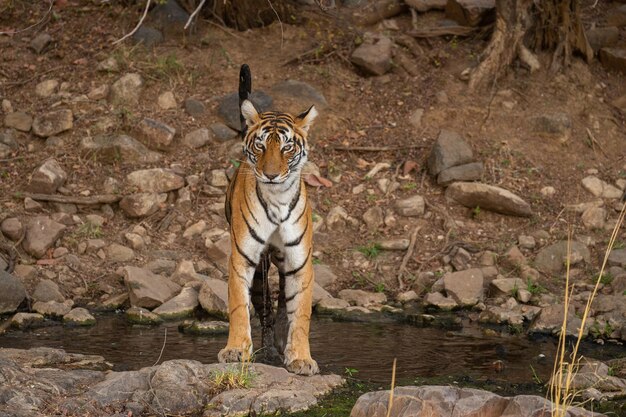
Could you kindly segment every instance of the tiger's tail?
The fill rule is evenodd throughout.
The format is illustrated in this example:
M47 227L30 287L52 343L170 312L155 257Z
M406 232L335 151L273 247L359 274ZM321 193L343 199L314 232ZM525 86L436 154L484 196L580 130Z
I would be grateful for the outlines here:
M251 94L252 82L250 69L247 64L243 64L240 69L239 82L239 104L240 120L242 137L245 137L246 132L247 128L244 117L241 111L241 106L243 102L249 98Z

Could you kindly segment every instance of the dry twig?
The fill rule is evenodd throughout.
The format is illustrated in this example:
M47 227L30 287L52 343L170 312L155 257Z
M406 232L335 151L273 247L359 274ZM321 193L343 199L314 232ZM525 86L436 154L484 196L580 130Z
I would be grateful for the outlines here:
M108 194L89 196L88 197L78 196L69 196L45 194L22 193L23 197L28 197L37 201L44 201L68 204L90 205L103 204L110 204L115 203L121 200L124 196Z
M17 30L18 31L0 31L0 35L8 35L12 36L19 33L24 32L39 25L40 24L46 19L52 10L54 4L54 0L48 0L49 2L49 7L42 18L40 20L33 24L25 28Z
M207 0L202 0L198 6L192 13L188 19L184 27L184 30L187 30L194 18L203 6L206 1Z
M130 32L121 38L114 42L113 41L113 45L117 44L123 41L134 34L141 26L143 23L147 14L151 1L152 0L147 0L145 9L143 14L140 20L134 29Z

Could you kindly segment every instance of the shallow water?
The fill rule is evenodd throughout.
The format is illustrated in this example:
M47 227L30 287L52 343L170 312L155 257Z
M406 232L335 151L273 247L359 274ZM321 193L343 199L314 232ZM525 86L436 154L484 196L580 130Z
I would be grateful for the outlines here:
M505 381L511 383L529 383L533 381L533 371L545 382L552 370L553 357L556 347L556 339L545 337L531 340L523 336L485 337L477 326L465 326L463 330L449 331L433 328L420 328L405 324L392 323L378 324L335 322L316 318L311 325L311 349L323 372L345 373L347 367L357 371L354 376L360 379L386 383L390 381L393 358L397 358L397 379L409 384L414 378L430 378L442 376L465 376L480 380ZM178 322L171 322L155 327L136 326L126 323L124 315L103 315L97 317L97 326L87 328L52 326L24 332L12 331L0 336L0 347L26 348L44 346L64 349L69 352L101 355L114 365L114 370L131 370L154 365L161 355L160 361L183 358L208 363L216 362L217 353L226 343L227 336L208 337L180 333L177 328ZM626 348L612 345L583 344L583 354L600 359L626 356ZM259 346L258 329L254 329L254 343ZM498 372L495 361L502 361L504 369Z

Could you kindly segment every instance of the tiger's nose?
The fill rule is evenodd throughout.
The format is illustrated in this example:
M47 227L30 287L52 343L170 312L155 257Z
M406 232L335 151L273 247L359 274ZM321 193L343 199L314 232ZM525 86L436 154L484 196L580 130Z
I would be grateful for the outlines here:
M271 173L273 174L268 173L264 173L264 175L270 180L274 180L277 176L278 178L278 174L276 173L277 174Z

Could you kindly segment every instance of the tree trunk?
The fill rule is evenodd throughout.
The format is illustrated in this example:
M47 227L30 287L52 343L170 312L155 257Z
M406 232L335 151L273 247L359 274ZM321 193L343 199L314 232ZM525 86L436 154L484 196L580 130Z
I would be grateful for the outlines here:
M484 58L470 78L469 87L473 91L486 87L502 76L517 57L534 71L539 65L538 61L525 43L525 40L533 51L548 50L553 52L552 61L550 67L551 71L557 71L570 63L573 52L580 52L588 62L593 58L593 52L585 36L580 14L579 0L549 0L538 2L531 0L496 0L496 24L490 43L483 54Z

